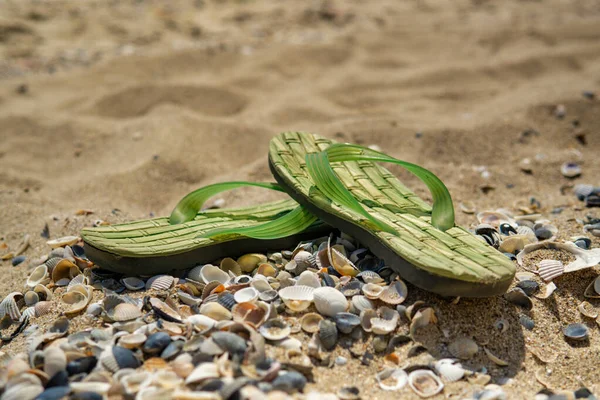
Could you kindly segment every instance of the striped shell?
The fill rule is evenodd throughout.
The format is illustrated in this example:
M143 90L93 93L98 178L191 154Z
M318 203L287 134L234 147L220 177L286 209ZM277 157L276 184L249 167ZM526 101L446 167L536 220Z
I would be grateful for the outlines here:
M48 301L41 301L37 303L36 303L34 307L36 317L40 317L47 314L51 311L52 307L52 302Z
M335 315L334 319L337 327L340 332L347 334L351 333L354 328L360 324L360 317L354 314L346 312L342 312Z
M136 277L127 277L122 279L122 282L125 287L129 290L134 291L141 290L145 288L145 285L144 281Z
M278 291L279 296L285 304L291 311L295 312L302 311L308 308L312 302L314 298L313 291L314 293L315 289L311 287L307 286L295 286L290 286Z
M479 350L479 346L472 339L465 337L461 337L452 342L448 345L448 349L451 354L455 357L460 359L467 360L473 357Z
M35 310L35 306L31 306L27 308L22 312L22 316L21 319L26 318L24 317L32 318L36 316Z
M225 258L221 261L220 265L220 269L226 273L231 273L235 276L238 276L242 274L242 270L241 267L234 259L230 258Z
M519 225L516 230L518 235L535 235L535 233L533 229L529 227L524 225Z
M376 272L367 270L359 273L356 277L361 279L366 283L380 283L384 282L384 279Z
M27 279L26 283L27 287L32 288L39 284L45 284L51 281L50 280L48 266L45 264L41 264L34 269Z
M127 303L122 303L117 305L107 312L108 316L114 321L119 322L123 322L128 321L139 318L143 315L137 306Z
M454 382L459 380L465 375L465 371L461 364L456 362L452 359L440 359L434 363L434 368L443 379L449 382Z
M128 334L124 335L119 338L119 345L123 347L128 349L132 349L141 347L148 337L144 333L134 333L132 334Z
M156 275L151 278L147 281L145 286L148 291L148 289L159 290L167 290L171 288L176 280L172 276L168 275Z
M564 266L562 262L558 260L551 260L547 259L539 262L538 265L538 273L542 279L546 282L548 282L561 275L564 273Z
M370 300L364 296L360 295L359 295L352 297L352 305L356 312L354 313L360 314L363 310L374 309L375 307L374 303Z
M202 302L202 299L194 296L186 292L179 290L177 294L179 298L183 303L191 306L198 305Z
M23 295L19 292L12 292L4 298L0 304L0 319L7 315L14 321L19 321L21 317L20 308L19 303L23 300Z
M338 313L347 311L348 307L348 303L345 296L339 290L329 287L320 287L322 288L315 289L313 293L313 300L318 311L321 314L328 317L333 317Z

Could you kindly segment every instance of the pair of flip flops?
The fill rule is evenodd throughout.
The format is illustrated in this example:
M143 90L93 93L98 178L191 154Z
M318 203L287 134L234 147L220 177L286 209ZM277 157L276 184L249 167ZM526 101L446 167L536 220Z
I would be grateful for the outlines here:
M286 132L272 138L269 151L269 165L277 183L229 182L207 186L190 193L179 202L170 216L116 225L83 229L82 234L88 258L105 268L129 275L147 275L185 269L223 257L294 246L299 241L318 237L329 233L335 228L352 236L408 281L421 288L446 296L485 297L501 294L507 290L515 275L515 266L509 259L461 227L455 226L453 204L446 187L433 173L421 167L395 159L383 153L356 145L338 144L331 140L310 133ZM247 185L287 192L292 199L246 208L201 210L206 199L220 192ZM377 162L388 162L401 165L421 179L432 192L433 207L426 203Z

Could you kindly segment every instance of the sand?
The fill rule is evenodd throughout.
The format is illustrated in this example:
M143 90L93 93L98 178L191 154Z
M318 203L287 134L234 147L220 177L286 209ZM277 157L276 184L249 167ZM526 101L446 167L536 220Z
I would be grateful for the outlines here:
M582 233L581 218L599 213L577 201L569 188L576 183L599 184L600 101L582 97L582 90L597 91L600 85L600 8L595 1L414 1L342 2L212 1L39 2L27 0L0 5L0 241L15 249L25 234L31 234L32 245L24 254L31 260L49 251L40 233L47 222L52 238L75 233L99 219L111 223L169 213L179 198L197 187L227 179L272 181L266 159L269 138L283 130L307 130L343 141L379 146L391 155L430 168L447 184L456 204L471 201L479 211L504 207L516 211L533 197L541 203L540 213L558 227L560 240ZM461 335L476 337L498 356L509 362L509 367L494 366L482 351L465 365L486 367L494 383L501 383L511 399L528 398L543 388L536 375L551 388L575 390L583 385L600 394L600 333L597 325L576 312L586 286L598 273L597 268L557 279L558 290L550 300L533 299L535 328L530 332L517 323L520 311L502 298L451 302L409 286L407 304L423 299L435 307L440 322L417 336L435 357L449 356L445 344ZM347 367L317 368L315 389L335 391L345 384L356 384L365 398L381 399L391 396L377 388L373 376L386 363L379 355L365 367L341 347L335 351L351 359ZM27 263L14 267L7 260L0 264L2 296L22 286L27 274ZM257 188L223 195L227 205L252 204L278 197ZM585 322L591 330L590 341L575 346L564 341L560 328L571 322ZM445 397L471 395L478 387L463 381L446 385ZM560 174L560 165L571 160L582 164L583 176L570 181ZM404 171L391 169L426 199L427 190ZM458 224L475 225L475 216L457 211ZM511 327L503 334L493 329L498 317L507 320ZM549 365L538 360L531 351L557 356ZM532 161L532 174L525 173L518 167L525 157ZM3 348L8 352L19 350L19 340ZM393 396L415 398L408 388ZM557 104L565 107L562 119L554 114ZM416 365L426 354L407 360ZM91 215L77 215L78 210L92 210Z

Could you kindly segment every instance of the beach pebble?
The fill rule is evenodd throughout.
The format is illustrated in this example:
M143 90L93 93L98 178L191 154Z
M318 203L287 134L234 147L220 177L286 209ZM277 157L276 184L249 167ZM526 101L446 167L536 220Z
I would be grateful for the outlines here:
M22 255L14 257L11 261L12 265L13 266L17 266L26 260L26 256Z

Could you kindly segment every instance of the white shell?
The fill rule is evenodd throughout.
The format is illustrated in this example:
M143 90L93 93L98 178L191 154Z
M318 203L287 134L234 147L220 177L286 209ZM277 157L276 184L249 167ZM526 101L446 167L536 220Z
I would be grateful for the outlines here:
M255 276L253 280L251 281L250 286L252 287L261 293L266 291L268 290L272 290L272 288L266 278L267 277L259 276Z
M141 290L145 288L145 285L144 281L136 277L127 277L122 279L122 282L125 287L129 290L134 291Z
M260 326L259 331L266 339L275 341L280 340L287 338L291 332L291 328L286 322L279 318L275 318L267 321Z
M313 300L319 313L325 316L332 317L341 312L345 312L348 308L348 303L345 296L339 291L331 287L322 287L314 290L313 295L314 299Z
M87 307L89 300L87 295L75 290L75 291L66 292L62 295L61 299L64 303L72 305L69 309L65 310L65 314L67 317L71 317L82 311Z
M302 311L308 308L312 302L314 298L313 291L314 293L315 289L308 286L297 285L295 286L290 286L278 291L279 296L289 309L295 312Z
M370 308L372 311L375 307L374 303L370 300L364 296L361 295L357 295L352 298L352 304L355 309L359 315L363 310L369 310Z
M173 285L174 281L175 281L173 277L169 275L157 275L152 277L146 282L145 287L147 289L162 290L166 290L170 289Z
M406 284L402 280L398 280L393 282L387 287L383 291L379 296L379 300L391 305L397 305L403 303L406 298L408 294L408 290Z
M202 266L199 272L200 281L206 283L213 281L217 281L223 284L226 284L230 278L228 274L219 268L212 265L209 264Z
M210 303L203 304L200 308L200 314L204 315L217 321L228 320L232 320L232 313L228 309L224 307L220 304L216 302L208 302Z
M373 333L382 335L386 335L394 331L398 324L400 317L399 313L395 310L387 307L380 307L377 311L380 316L379 318L372 318L370 322L371 324L371 328Z
M259 291L252 287L248 287L243 289L242 289L234 293L234 298L237 303L250 302L254 302L258 299Z
M538 263L538 273L542 279L546 282L548 282L561 275L564 273L564 266L562 262L558 260L550 260L546 259L548 260L543 260Z
M193 383L199 383L205 380L213 378L218 378L219 374L217 364L209 362L205 362L198 365L185 380L186 385Z
M7 315L14 321L19 321L21 317L20 311L16 298L20 299L24 296L19 292L12 292L4 298L0 304L0 319Z
M440 359L434 363L434 367L440 376L442 376L446 381L453 382L460 380L465 374L465 371L461 364L456 362L452 359Z
M63 350L58 347L54 346L49 346L44 351L44 371L48 376L52 377L58 372L66 369L67 361L66 356Z
M147 337L146 335L141 333L135 334L127 334L120 337L118 344L123 347L130 349L138 348L146 341Z
M48 268L45 264L41 264L34 269L28 278L26 282L27 287L32 288L39 284L45 284L50 282L50 278Z
M444 385L439 378L439 377L429 370L416 370L411 372L408 376L408 383L412 390L418 395L423 398L430 397L442 391L444 387ZM427 382L426 384L423 382Z
M53 248L63 247L66 246L70 246L75 244L81 239L77 236L66 236L64 237L63 237L47 241L46 243Z
M372 330L372 325L371 321L376 318L377 318L377 313L375 310L371 309L366 309L362 311L361 310L360 316L361 326L365 332L371 332Z
M305 271L300 274L300 275L297 280L297 285L302 285L311 287L316 288L320 288L321 286L320 281L318 275L311 271Z
M384 290L385 289L381 286L377 284L373 283L368 283L362 286L362 291L365 297L369 299L374 300L378 299Z
M217 321L205 315L198 314L194 314L185 319L186 323L190 323L196 331L198 331L201 335L209 331L216 325Z
M380 388L387 391L396 391L401 389L407 384L408 380L408 376L406 372L402 369L398 368L388 368L376 374L376 379L378 383ZM384 382L389 379L391 379L395 382L392 384L388 384Z

